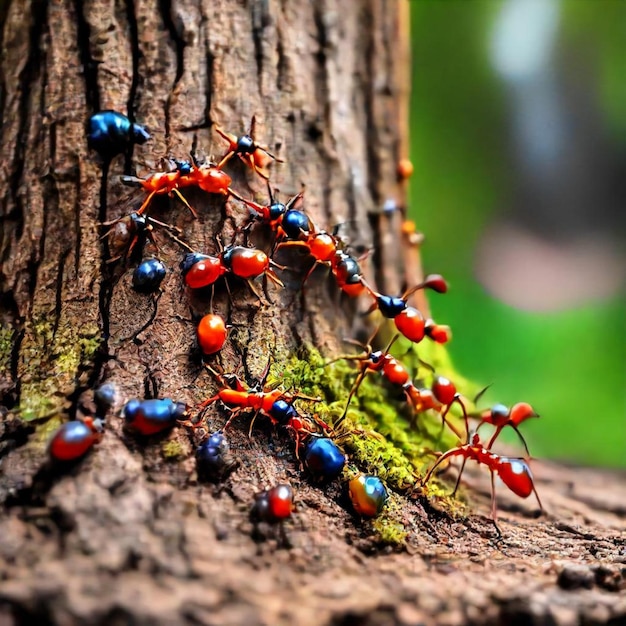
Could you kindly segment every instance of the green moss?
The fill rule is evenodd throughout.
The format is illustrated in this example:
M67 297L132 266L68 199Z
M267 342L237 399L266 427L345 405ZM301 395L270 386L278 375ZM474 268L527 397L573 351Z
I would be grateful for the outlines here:
M88 373L102 340L99 328L94 324L60 324L56 329L53 320L47 317L36 317L26 326L20 352L21 358L18 368L21 383L20 396L20 414L24 420L40 419L63 410L67 394L74 390L78 381Z
M178 441L174 440L168 440L163 443L161 447L162 453L165 460L170 461L177 461L187 457L182 445Z
M14 331L7 327L0 327L0 374L6 374L10 368L13 346Z
M34 443L40 446L46 446L54 432L64 423L62 416L57 414L52 417L37 427L34 438L33 439Z
M344 471L344 477L351 476L360 471L377 475L393 490L401 492L419 488L419 480L434 461L436 450L446 450L456 445L457 439L447 428L442 430L441 417L432 410L414 415L402 392L387 383L380 374L371 373L366 376L352 400L344 420L337 427L334 435L339 443L349 455L351 466ZM285 389L323 399L321 403L307 405L306 411L314 413L331 427L339 422L357 373L354 363L344 360L330 364L314 349L307 347L288 359L279 378L270 376L269 383L282 385ZM451 378L465 397L473 397L477 391L475 386L458 376L454 371L444 348L431 342L419 345L419 352L413 343L398 341L392 351L414 376L417 387L428 386L432 383L433 371L420 364L420 359L433 367L438 374ZM397 496L393 495L381 516L375 520L374 527L382 542L397 545L404 543L406 533ZM461 503L450 496L450 488L439 485L435 479L428 484L428 492L442 508L454 515L462 515L465 509ZM452 417L463 432L462 418ZM300 401L301 407L305 407L305 401Z
M408 533L404 525L403 520L402 505L397 495L392 493L389 498L381 515L372 521L372 526L378 536L380 543L395 546L404 546Z

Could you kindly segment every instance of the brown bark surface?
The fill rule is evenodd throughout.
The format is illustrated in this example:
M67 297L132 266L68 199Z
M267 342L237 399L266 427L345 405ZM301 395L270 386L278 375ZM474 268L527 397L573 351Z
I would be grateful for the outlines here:
M181 446L175 459L163 456L163 438L142 443L124 434L117 416L122 403L133 396L170 396L194 405L216 390L195 355L193 314L208 311L208 301L188 301L176 270L181 254L175 243L159 233L160 255L170 269L159 298L137 294L130 287L131 267L109 262L99 223L124 215L135 205L115 176L136 171L140 176L159 169L162 156L221 155L225 147L210 127L214 124L240 134L256 114L258 137L286 160L272 167L272 182L286 198L306 183L306 209L317 223L330 226L347 220L354 244L378 247L369 271L381 290L397 293L403 284L398 247L377 211L386 197L399 194L394 168L404 149L400 75L397 67L401 22L393 0L193 1L14 0L2 5L0 220L0 317L11 348L0 364L0 391L5 409L1 432L0 623L73 624L626 624L626 492L623 475L544 464L533 465L547 514L536 520L531 504L500 493L503 540L497 540L488 517L489 479L479 472L470 473L473 516L454 521L423 498L407 499L402 513L410 531L405 552L379 546L370 523L353 517L342 486L314 487L302 478L287 439L262 423L248 439L245 426L233 429L232 445L241 465L222 486L210 486L196 481L192 436L180 428L164 437ZM233 285L233 306L226 293L218 293L213 305L234 327L222 363L227 372L241 366L251 377L260 375L272 350L289 351L310 342L329 355L354 324L353 305L342 306L333 283L320 278L303 295L288 283L285 291L270 290L273 305L260 305L244 286ZM98 449L71 472L57 473L42 461L47 417L79 415L90 406L90 389L104 380L116 383L120 399ZM195 250L214 252L216 232L227 242L246 211L204 194L187 194L200 216L196 221L176 202L158 202L153 215L177 224ZM112 107L148 125L154 139L112 162L107 175L86 145L85 124L90 113ZM262 526L254 533L247 514L255 492L285 479L298 491L298 513L284 531ZM234 162L234 187L247 197L266 198L263 181Z

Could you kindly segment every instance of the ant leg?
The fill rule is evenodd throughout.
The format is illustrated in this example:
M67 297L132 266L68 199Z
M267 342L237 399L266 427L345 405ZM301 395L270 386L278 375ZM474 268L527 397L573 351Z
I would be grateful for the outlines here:
M451 457L460 455L465 457L465 450L462 448L454 448L449 450L440 456L435 463L430 469L427 473L423 480L421 481L423 485L427 484L431 477L435 469L445 460Z
M469 420L466 408L464 404L460 395L456 394L454 399L461 407L464 419L465 426L466 430L466 438L464 442L469 443Z
M140 207L136 212L138 215L142 215L146 210L155 194L156 194L156 190L152 190L148 195Z
M278 277L274 271L270 267L265 271L265 275L276 285L284 289L284 284ZM275 267L281 269L287 269L283 267L285 266L281 266L272 262L271 264Z
M533 483L532 487L533 491L534 494L537 500L540 510L541 514L545 513L545 510L540 499L537 491Z
M363 368L357 377L348 397L344 411L342 415L333 426L335 429L342 423L346 416L352 398L355 394L363 380L367 372L367 368Z
M497 533L497 538L500 539L502 538L502 534L500 529L497 523L497 506L496 501L495 482L495 478L494 471L490 469L491 479L491 516L495 529Z
M173 192L186 207L190 210L192 214L195 219L198 219L198 215L194 208L190 205L186 199L181 193L178 189L173 189Z
M266 181L269 181L269 174L257 164L253 156L254 155L247 155L238 154L239 158L249 167L257 174Z
M259 301L259 305L263 305L268 306L269 304L266 298L263 297L258 291L251 280L246 280L247 283L252 293L257 297ZM234 304L229 290L229 295L231 298L231 304L232 302L234 307Z
M219 395L216 395L200 403L196 408L200 411L201 411L211 404L219 400ZM209 369L217 376L219 376L219 374L218 374L211 369L210 366L205 366Z
M292 399L299 399L314 402L321 402L323 398L317 397L313 397L301 394L293 394ZM323 421L322 424L324 423Z
M486 447L487 450L491 450L492 447L495 441L499 435L503 428L503 425L498 425L494 433L489 440L489 441Z
M460 485L461 478L466 464L467 458L463 458L462 464L458 474L454 489L451 494L453 497L456 493Z
M217 169L222 169L225 164L234 156L235 152L231 149L221 160L216 166ZM225 135L218 129L216 129L218 133L223 134L221 135L225 137Z
M517 426L513 425L512 426L512 427L518 435L523 444L527 457L530 458L530 453L526 442L525 439L522 434L519 430Z
M259 415L260 409L258 409L255 413L251 421L248 433L249 438L251 438L253 426L255 421Z
M463 441L463 438L457 428L450 422L446 418L449 411L452 405L452 401L451 403L447 405L444 411L441 416L442 418L442 432L445 424L447 425L459 439L459 440Z
M231 410L231 414L227 420L224 426L220 431L225 432L227 428L228 428L235 417L241 412L241 408L239 408Z

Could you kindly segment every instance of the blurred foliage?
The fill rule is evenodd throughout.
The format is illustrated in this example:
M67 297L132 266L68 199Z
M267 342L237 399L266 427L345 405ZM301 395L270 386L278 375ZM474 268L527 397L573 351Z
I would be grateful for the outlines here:
M508 404L523 400L531 403L543 417L523 425L533 455L611 466L626 466L626 400L624 388L626 377L626 305L617 295L613 301L592 302L572 310L538 314L517 310L490 297L480 286L472 272L476 241L502 198L509 193L512 175L507 169L505 128L507 122L503 87L489 64L489 37L501 2L478 0L417 1L411 2L412 17L413 75L411 142L415 174L411 184L411 210L420 230L427 234L423 252L426 271L442 273L452 285L446 297L432 295L433 314L439 322L450 324L455 332L450 351L458 371L481 384L493 384L484 400L485 406L498 401ZM558 45L573 48L594 73L607 130L623 140L626 129L626 51L626 3L620 0L576 1L562 2Z

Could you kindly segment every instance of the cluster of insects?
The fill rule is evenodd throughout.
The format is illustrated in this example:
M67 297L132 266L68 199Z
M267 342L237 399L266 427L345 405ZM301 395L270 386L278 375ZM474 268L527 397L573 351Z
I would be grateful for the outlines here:
M251 387L235 375L227 375L204 362L219 386L217 393L193 407L168 398L132 399L125 403L121 415L127 430L148 437L180 425L205 434L195 452L199 479L222 482L238 464L229 445L228 432L235 417L244 412L253 413L249 431L258 415L292 436L297 457L315 479L331 481L343 475L347 460L338 436L351 402L368 373L378 373L393 387L397 387L415 414L430 411L440 415L443 428L448 428L458 439L457 445L438 456L419 484L424 491L436 469L453 457L463 459L455 489L456 493L467 459L485 465L491 473L492 519L496 526L495 476L513 492L524 499L534 493L541 507L528 462L529 452L518 426L537 414L529 404L519 403L510 408L498 404L482 413L470 413L467 402L450 379L434 374L429 388L414 382L407 368L389 352L400 335L414 344L426 340L444 344L451 338L450 328L424 316L419 309L409 304L410 296L420 289L446 293L449 286L441 275L431 274L399 295L384 294L375 290L362 273L360 260L338 235L319 228L302 208L302 192L283 203L275 198L269 183L268 164L279 159L255 139L253 127L248 134L236 136L218 129L218 133L227 143L226 151L217 162L200 163L196 160L171 160L169 169L143 178L121 176L121 183L140 188L145 196L133 212L106 225L111 261L128 258L148 241L155 245L153 229L164 228L184 250L180 263L182 282L189 291L212 289L217 282L232 276L247 282L255 296L264 301L255 281L262 276L280 288L282 267L272 258L280 249L295 248L304 251L312 263L304 278L303 285L317 266L327 266L339 290L350 298L368 298L371 312L378 310L398 331L383 351L371 348L377 331L365 345L355 342L364 352L337 357L357 363L357 372L342 415L329 426L316 415L303 414L294 404L299 400L319 403L323 400L266 385L269 363L259 384ZM182 240L180 230L149 215L154 197L167 195L182 202L195 218L198 214L182 193L192 187L242 203L249 211L249 220L237 231L245 236L243 245L220 246L217 254L198 253ZM48 449L53 460L60 463L81 459L103 435L106 414L114 402L114 389L106 383L95 391L96 417L66 422L53 436ZM150 138L146 130L116 111L104 111L89 118L88 143L105 161ZM376 517L384 508L390 494L382 480L375 475L360 473L348 480L348 493L356 514L366 517ZM294 491L289 484L280 484L258 494L250 510L254 520L280 523L294 511ZM231 187L232 181L223 166L236 157L268 183L268 203L263 205L242 196ZM199 320L196 330L198 346L205 357L218 354L228 340L229 328L221 316L210 311ZM167 270L158 258L145 258L136 266L132 278L133 289L141 293L157 292ZM526 458L503 457L491 449L506 425L514 429L525 446ZM247 234L258 222L265 224L273 236L268 251L247 246ZM221 430L211 432L205 416L208 408L217 403L230 413ZM477 433L486 423L495 428L486 444ZM403 176L410 175L410 163L402 162ZM450 415L454 405L462 420Z

